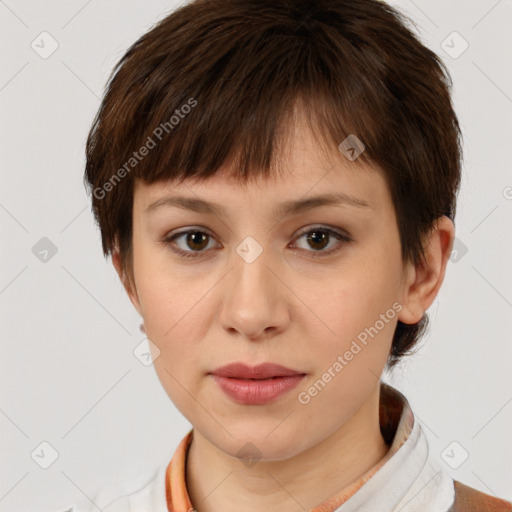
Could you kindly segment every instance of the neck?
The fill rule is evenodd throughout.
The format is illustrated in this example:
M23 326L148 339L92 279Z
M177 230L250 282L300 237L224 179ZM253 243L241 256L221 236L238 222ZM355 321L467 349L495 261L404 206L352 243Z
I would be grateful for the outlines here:
M323 441L291 458L275 461L260 461L253 466L247 467L237 458L231 456L220 450L195 430L187 457L186 472L187 491L196 512L212 512L220 510L227 512L243 510L248 512L265 510L296 511L298 506L308 510L317 506L345 489L359 479L383 458L389 449L381 435L379 421L379 385L351 419Z

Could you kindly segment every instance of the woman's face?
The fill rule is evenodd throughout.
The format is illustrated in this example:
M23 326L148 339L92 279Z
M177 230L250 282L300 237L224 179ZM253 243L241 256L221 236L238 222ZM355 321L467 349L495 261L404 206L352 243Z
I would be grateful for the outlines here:
M249 442L256 446L263 460L287 459L323 441L348 422L376 388L389 353L396 324L400 317L401 303L407 282L402 264L399 235L393 205L385 180L377 169L356 167L341 153L328 163L308 130L297 127L286 158L287 174L241 186L230 179L226 168L207 181L147 184L137 181L134 196L133 221L133 273L136 291L130 297L144 320L147 336L161 351L154 363L160 381L172 401L198 432L223 451L234 456ZM251 366L270 361L301 373L294 388L264 403L243 403L224 392L210 372L235 361ZM283 213L285 205L331 195L343 196L333 203L320 205L321 201ZM180 206L173 198L184 198Z

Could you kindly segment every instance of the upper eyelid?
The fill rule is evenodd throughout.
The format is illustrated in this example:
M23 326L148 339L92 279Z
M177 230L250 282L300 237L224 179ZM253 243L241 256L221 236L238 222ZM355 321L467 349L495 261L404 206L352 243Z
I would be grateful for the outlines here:
M301 236L306 233L315 229L322 229L327 231L331 231L337 233L341 235L350 236L347 231L340 228L332 227L327 225L317 224L312 224L299 229L297 234L295 237ZM206 228L202 227L190 227L179 231L166 234L164 238L170 238L175 237L192 232L198 232L205 233L212 237L212 238L216 238L211 231Z

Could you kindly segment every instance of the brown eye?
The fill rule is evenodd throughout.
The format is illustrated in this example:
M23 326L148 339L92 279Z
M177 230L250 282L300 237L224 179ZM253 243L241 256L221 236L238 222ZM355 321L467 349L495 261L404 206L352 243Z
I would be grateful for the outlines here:
M318 257L331 255L341 249L346 244L347 244L353 240L350 236L325 227L315 227L301 233L296 240L305 239L307 246L305 247L298 244L296 246L303 249L313 257ZM332 246L328 249L324 250L327 246ZM334 241L334 245L330 243Z
M172 250L181 256L188 257L199 257L205 255L207 251L205 250L208 246L209 242L214 238L209 234L199 230L189 230L178 233L169 236L163 240L163 244L170 246Z
M208 239L209 235L199 231L190 232L186 233L186 243L189 248L195 250L201 250L205 248L208 244Z
M313 230L315 231L310 231L307 237L307 242L316 250L322 250L328 245L329 241L329 236L325 230Z
M296 240L305 239L307 246L302 248L299 244L295 246L300 248L313 257L328 256L338 251L345 245L353 240L350 236L325 227L315 227L301 233ZM170 235L163 240L164 245L168 245L173 251L181 256L195 258L207 256L210 251L207 250L210 242L215 240L213 236L206 232L194 229ZM327 250L325 248L334 245Z

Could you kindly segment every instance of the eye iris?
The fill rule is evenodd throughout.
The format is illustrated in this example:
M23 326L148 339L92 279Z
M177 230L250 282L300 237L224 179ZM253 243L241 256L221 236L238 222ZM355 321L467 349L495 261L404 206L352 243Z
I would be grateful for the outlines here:
M199 250L204 248L207 244L207 237L209 236L204 233L198 232L192 232L187 234L187 245L192 249ZM200 244L200 246L199 247L191 245L190 242L193 244Z
M319 243L320 247L311 246L315 249L322 249L327 245L328 239L328 235L323 231L312 231L310 235L307 237L308 243L313 243L314 245Z

